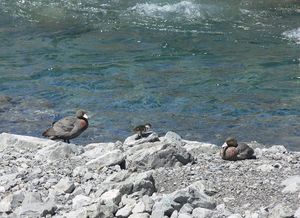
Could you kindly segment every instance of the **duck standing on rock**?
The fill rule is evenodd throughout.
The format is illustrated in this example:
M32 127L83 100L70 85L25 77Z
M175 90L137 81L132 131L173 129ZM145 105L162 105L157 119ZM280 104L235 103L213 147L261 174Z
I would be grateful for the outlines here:
M149 123L144 124L146 125L141 125L137 126L132 130L136 133L137 133L136 141L137 140L141 138L146 137L153 132L151 130L151 124Z
M243 143L238 144L236 139L232 137L228 137L225 142L222 146L222 148L220 154L223 160L228 160L232 161L249 159L253 159L257 158L254 156L254 150L250 147L247 144Z
M85 111L83 110L78 110L76 113L76 117L73 117L69 116L52 123L52 127L46 130L42 135L49 138L53 140L60 139L61 139L65 142L70 143L70 139L76 138L77 137L84 131L88 128L88 117Z

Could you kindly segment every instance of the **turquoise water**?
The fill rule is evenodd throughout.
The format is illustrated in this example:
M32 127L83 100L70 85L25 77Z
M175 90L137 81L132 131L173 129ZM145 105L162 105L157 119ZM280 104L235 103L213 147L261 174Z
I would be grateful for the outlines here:
M90 128L73 142L78 143L87 143L97 141L123 140L132 133L133 126L149 121L160 135L169 130L173 130L185 138L220 144L228 135L234 135L242 141L256 141L268 144L284 144L295 150L300 150L300 1L268 0L264 1L236 0L137 1L123 0L51 0L0 0L0 95L10 96L12 100L0 104L0 131L37 136L55 120L67 115L71 115L79 108L85 108L90 116Z

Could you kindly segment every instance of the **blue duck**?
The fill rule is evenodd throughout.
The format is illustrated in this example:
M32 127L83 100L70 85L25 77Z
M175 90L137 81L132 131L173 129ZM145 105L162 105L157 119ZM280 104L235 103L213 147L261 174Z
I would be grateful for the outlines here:
M81 110L76 111L76 117L69 116L61 119L56 122L53 122L51 127L45 131L42 135L49 138L53 140L60 139L61 139L65 142L70 143L70 139L72 139L78 137L81 133L87 129L89 124L88 121L88 117L85 111Z
M227 160L235 161L237 160L254 159L256 158L254 154L254 150L246 144L244 143L240 143L238 144L236 139L232 137L228 137L225 142L222 146L222 148L220 154L222 158L222 159Z

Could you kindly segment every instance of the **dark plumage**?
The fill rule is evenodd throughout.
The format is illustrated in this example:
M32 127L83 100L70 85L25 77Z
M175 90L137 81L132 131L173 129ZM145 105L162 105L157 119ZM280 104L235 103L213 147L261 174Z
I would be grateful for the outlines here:
M151 124L149 123L144 124L146 125L141 125L137 126L132 130L139 135L137 136L136 140L149 135L150 132L151 134L150 128L151 130Z
M255 159L254 152L254 150L250 147L247 144L243 143L238 144L236 139L232 137L228 137L222 147L220 154L222 158L222 159L227 160L235 161L236 160Z
M60 139L61 139L65 142L70 143L70 141L68 140L78 137L82 132L88 128L88 117L85 111L79 109L76 113L76 117L71 117L71 116L63 118L57 121L52 123L52 127L51 127L45 131L42 135L49 138L53 140Z

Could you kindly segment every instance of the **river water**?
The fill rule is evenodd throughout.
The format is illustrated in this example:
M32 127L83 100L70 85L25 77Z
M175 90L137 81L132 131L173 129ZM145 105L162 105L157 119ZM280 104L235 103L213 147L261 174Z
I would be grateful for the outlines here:
M178 132L183 138L220 144L227 136L232 135L243 141L256 141L268 144L283 144L294 150L300 150L300 0L267 0L263 1L251 0L171 0L167 1L147 0L18 0L0 0L0 95L9 96L12 100L0 102L0 132L7 132L38 136L55 120L67 115L73 115L78 108L86 109L90 117L90 128L73 142L86 144L91 142L123 140L132 133L132 129L135 125L150 122L155 130L161 135L170 130Z

